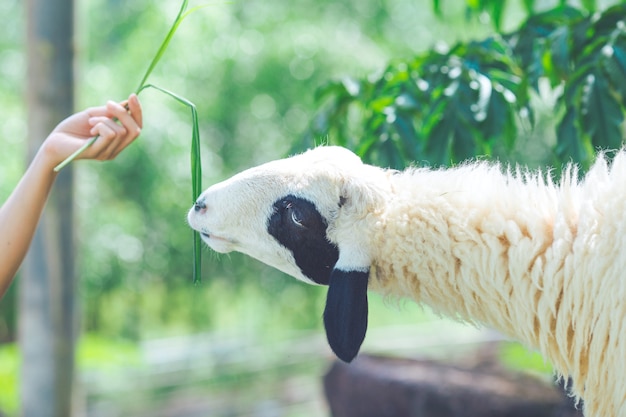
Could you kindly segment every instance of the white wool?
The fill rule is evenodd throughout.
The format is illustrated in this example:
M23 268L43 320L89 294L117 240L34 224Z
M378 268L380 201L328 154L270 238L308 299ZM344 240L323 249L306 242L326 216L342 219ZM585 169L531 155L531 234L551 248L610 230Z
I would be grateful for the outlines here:
M558 186L540 175L531 175L521 172L502 174L499 167L481 163L443 170L413 170L391 177L393 193L378 221L375 238L377 250L370 279L371 288L389 294L409 297L429 305L442 314L489 325L540 350L562 375L574 378L573 393L585 399L586 416L621 416L626 414L626 281L623 274L626 270L626 155L619 153L610 169L601 157L580 184L576 184L574 171L568 170Z

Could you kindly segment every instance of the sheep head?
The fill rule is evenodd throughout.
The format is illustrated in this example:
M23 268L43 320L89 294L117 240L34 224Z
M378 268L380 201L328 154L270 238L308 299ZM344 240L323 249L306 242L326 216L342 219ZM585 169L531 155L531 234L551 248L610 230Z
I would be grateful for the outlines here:
M329 344L340 359L349 362L356 356L366 334L368 309L367 290L372 253L365 225L371 213L383 198L384 184L382 170L362 163L356 155L345 149L337 147L320 147L293 157L271 162L244 171L223 182L214 185L203 192L189 212L188 221L191 227L199 232L206 243L217 252L240 251L305 282L329 286L324 314L324 322Z

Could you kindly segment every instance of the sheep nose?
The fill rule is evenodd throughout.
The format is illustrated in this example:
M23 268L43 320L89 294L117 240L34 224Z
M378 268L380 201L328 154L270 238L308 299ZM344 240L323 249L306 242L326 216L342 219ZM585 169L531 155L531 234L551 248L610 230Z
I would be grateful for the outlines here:
M194 211L197 212L205 212L207 207L205 202L204 199L200 199L196 201L194 205Z

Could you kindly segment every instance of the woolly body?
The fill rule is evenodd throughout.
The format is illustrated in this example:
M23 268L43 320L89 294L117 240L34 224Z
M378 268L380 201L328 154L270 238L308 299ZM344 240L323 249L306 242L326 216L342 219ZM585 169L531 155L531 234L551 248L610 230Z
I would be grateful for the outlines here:
M481 164L440 171L415 170L393 177L394 194L381 217L374 240L380 244L370 277L370 288L389 294L408 296L446 315L489 325L541 351L562 374L574 378L573 392L586 399L585 408L588 416L626 416L626 279L623 274L626 268L626 158L620 153L610 171L603 160L599 160L581 184L576 184L571 172L558 187L539 176L501 174L499 168Z
M328 226L325 239L338 248L338 259L332 270L369 272L368 288L390 296L409 297L446 315L475 323L485 324L540 350L562 375L573 377L573 393L585 400L585 412L588 417L626 416L626 278L622 277L626 267L626 154L619 152L610 167L601 156L580 183L574 168L567 169L561 182L556 185L543 175L517 171L503 173L499 166L486 163L469 163L452 169L410 169L400 173L366 165L342 148L322 147L285 160L275 161L244 172L207 190L200 200L213 202L208 209L211 219L198 217L197 208L189 212L190 225L204 233L208 244L220 251L238 250L247 253L302 280L327 284L307 275L294 259L295 255L268 235L266 224L275 211L268 202L280 201L283 195L292 195L310 201ZM333 296L333 306L355 291L342 289ZM228 215L217 209L228 201ZM329 303L334 279L330 274ZM211 233L218 233L218 242L211 241Z

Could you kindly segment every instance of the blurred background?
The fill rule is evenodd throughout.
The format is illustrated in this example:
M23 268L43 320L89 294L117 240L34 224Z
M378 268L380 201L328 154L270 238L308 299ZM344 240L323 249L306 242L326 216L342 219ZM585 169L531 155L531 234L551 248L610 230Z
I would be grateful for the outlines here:
M332 360L321 325L325 288L308 286L240 254L219 256L204 248L202 284L192 284L192 234L184 219L193 201L190 176L191 120L188 108L151 89L140 95L144 110L144 128L140 139L113 163L74 163L77 278L80 335L77 341L75 407L79 416L299 416L328 415L320 380ZM564 111L552 111L559 96L559 80L538 81L533 93L519 99L507 126L464 153L455 152L454 139L436 161L428 156L438 150L425 145L409 155L389 106L401 93L386 105L376 102L397 76L430 50L444 54L456 45L519 29L529 16L529 3L535 11L550 10L565 1L507 2L506 10L496 17L477 2L417 0L268 0L260 1L216 1L186 18L149 81L187 98L197 106L200 122L203 181L205 187L248 167L327 141L357 148L371 161L400 168L414 159L435 164L456 162L467 156L482 155L534 166L554 165L571 157L554 149ZM134 90L180 7L180 1L75 0L76 109L125 98ZM410 302L388 302L372 294L370 304L370 329L362 351L410 356L446 357L458 355L482 343L501 339L498 334L445 320ZM4 24L0 28L0 201L5 201L26 167L27 110L26 105L25 5L18 0L0 1ZM19 276L0 304L0 415L20 415L19 375L21 357L17 342ZM550 367L539 357L512 344L504 344L497 358L516 368L529 367L550 377ZM394 130L382 132L363 119L380 113ZM572 2L577 8L602 10L613 2ZM417 121L411 134L426 130L433 127ZM356 106L336 106L344 98ZM499 45L483 47L497 55ZM351 123L369 131L349 130ZM364 148L362 138L375 137ZM520 81L510 80L513 93ZM517 140L500 139L505 133Z

